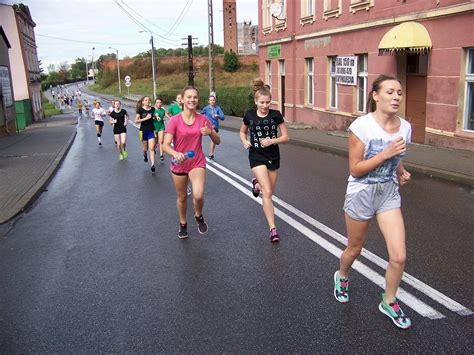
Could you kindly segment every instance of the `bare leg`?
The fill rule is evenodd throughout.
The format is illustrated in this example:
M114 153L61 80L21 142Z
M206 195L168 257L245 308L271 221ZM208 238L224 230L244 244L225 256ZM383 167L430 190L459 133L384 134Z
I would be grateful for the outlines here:
M150 155L150 162L151 166L155 165L155 149L154 151L155 143L155 138L152 138L148 140L148 144Z
M385 301L389 303L393 302L403 274L405 266L406 256L405 231L403 218L400 208L395 209L384 212L377 215L377 221L385 239L389 256L389 261L385 276L386 280L385 297Z
M198 217L202 215L202 211L204 204L204 199L205 173L205 169L201 168L195 168L189 172L189 179L191 180L193 197L193 201L195 213L194 215Z
M276 227L275 222L274 213L274 209L272 199L273 192L272 185L272 180L274 180L276 184L276 176L272 179L271 180L269 171L265 165L260 165L252 168L253 175L257 178L260 186L260 191L262 192L263 210L268 223L270 229L274 228Z
M346 214L345 213L345 217L348 239L348 244L346 248L343 252L340 259L340 266L339 275L343 278L347 278L349 271L351 266L355 260L360 254L364 244L367 231L370 221L358 221L353 219Z
M179 217L179 221L182 225L186 223L187 199L187 192L188 176L179 176L171 173L172 177L175 187L177 198L176 204L178 212Z

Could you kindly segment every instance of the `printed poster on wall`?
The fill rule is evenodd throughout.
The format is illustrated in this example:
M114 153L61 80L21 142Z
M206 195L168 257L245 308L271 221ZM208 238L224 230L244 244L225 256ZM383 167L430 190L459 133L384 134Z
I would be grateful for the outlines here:
M357 85L357 56L337 56L335 65L336 79L336 83L343 85Z
M6 107L12 106L13 104L13 98L11 84L9 74L9 68L6 66L0 66L0 84L2 92L4 105Z

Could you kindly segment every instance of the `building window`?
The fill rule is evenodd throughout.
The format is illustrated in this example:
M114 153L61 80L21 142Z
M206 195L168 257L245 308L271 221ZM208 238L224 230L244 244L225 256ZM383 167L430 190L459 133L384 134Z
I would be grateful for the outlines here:
M330 109L337 109L337 95L336 74L336 56L332 57L329 57L330 70L329 72L330 76L329 85L329 105Z
M355 13L362 10L369 11L371 7L375 6L374 5L374 1L376 0L351 0L350 3L350 12L354 14Z
M313 105L314 101L314 59L312 58L307 58L306 61L306 86L305 84L306 90L306 104L311 105Z
M324 7L323 18L324 20L328 20L329 18L334 17L338 18L342 13L342 0L324 0Z
M314 14L315 13L314 8L315 10L314 1L316 0L301 0L300 7L301 11L300 18L300 24L303 25L312 23L315 21Z
M357 60L358 60L357 64L358 68L357 79L357 111L365 113L366 111L366 107L368 84L368 58L367 54L357 55Z
M263 23L263 27L262 30L264 34L267 33L271 32L272 20L271 11L270 13L270 8L272 4L272 0L263 0L262 3L263 10L262 12L263 20L262 18Z
M266 61L266 81L268 85L272 86L272 74L271 61Z
M279 66L280 76L285 76L285 64L284 60L279 60Z
M467 64L466 77L465 79L466 83L464 117L464 129L469 130L474 130L474 77L474 48L467 49Z

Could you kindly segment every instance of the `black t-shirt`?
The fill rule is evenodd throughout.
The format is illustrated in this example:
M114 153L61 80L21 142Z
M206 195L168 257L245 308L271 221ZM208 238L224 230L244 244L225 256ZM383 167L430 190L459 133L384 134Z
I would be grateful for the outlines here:
M277 138L278 134L278 125L284 122L284 118L279 111L270 109L268 115L265 117L258 117L256 107L246 112L243 119L243 123L248 126L251 146L249 150L249 157L251 160L262 161L271 161L280 159L279 146L275 144L268 147L262 148L259 139L271 138L269 139Z
M110 117L117 121L116 122L114 125L114 129L123 128L124 128L125 116L127 113L128 112L124 109L122 109L118 112L115 111L115 110L110 113Z
M153 131L155 130L153 120L155 109L156 108L152 107L148 110L146 110L142 107L141 107L137 110L137 114L139 114L141 119L146 118L147 114L151 114L151 118L145 121L141 122L140 129L140 131Z

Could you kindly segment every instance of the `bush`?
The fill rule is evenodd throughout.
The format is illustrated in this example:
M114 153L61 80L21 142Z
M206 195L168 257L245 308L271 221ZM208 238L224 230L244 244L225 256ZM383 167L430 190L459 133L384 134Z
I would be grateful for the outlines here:
M224 70L228 72L235 72L239 69L240 65L237 55L233 52L225 52L224 59Z

